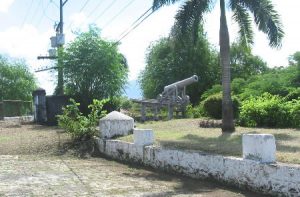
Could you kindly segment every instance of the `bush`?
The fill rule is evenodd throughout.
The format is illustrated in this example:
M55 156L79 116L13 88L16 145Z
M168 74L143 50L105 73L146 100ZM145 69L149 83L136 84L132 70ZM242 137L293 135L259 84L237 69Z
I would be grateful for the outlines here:
M285 95L285 100L288 101L292 101L294 99L299 99L300 97L300 88L297 88L293 90L289 92L289 93L286 97Z
M222 117L222 94L220 93L209 96L199 105L202 105L205 115L209 116L209 117L217 119L221 119ZM233 103L233 109L234 117L237 118L239 114L239 105L240 105L239 101L236 97L232 97Z
M66 130L73 138L75 140L85 140L89 139L96 134L97 130L96 129L99 119L103 117L106 113L107 112L102 110L103 106L107 101L108 100L101 100L101 101L94 99L92 104L88 106L91 110L90 114L87 117L82 114L79 109L80 104L76 103L74 99L70 99L71 104L70 104L63 108L63 113L64 114L56 116L58 117L58 125L62 128Z
M292 127L293 125L291 117L292 115L297 116L297 113L293 111L295 107L293 103L286 103L283 98L277 95L272 95L268 93L265 93L261 96L256 98L252 97L249 99L242 102L242 106L240 110L240 117L239 121L242 126L257 127Z
M186 108L186 117L189 118L200 118L202 115L203 114L201 110L201 109L203 109L198 106L194 106L194 108L190 103Z
M127 110L131 109L133 107L133 103L130 99L126 98L123 98L121 102L121 108Z

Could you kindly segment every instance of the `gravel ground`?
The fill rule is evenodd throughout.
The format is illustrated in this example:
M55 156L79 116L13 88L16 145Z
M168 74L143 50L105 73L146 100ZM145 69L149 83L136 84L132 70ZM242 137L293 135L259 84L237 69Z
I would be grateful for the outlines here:
M224 197L239 196L261 196L258 194L246 191L241 191L209 181L203 181L166 174L155 170L137 166L125 165L117 162L102 158L95 158L81 159L74 156L74 150L70 149L70 137L57 128L34 125L23 125L5 124L0 121L0 196L149 196L153 197L164 196L220 196Z

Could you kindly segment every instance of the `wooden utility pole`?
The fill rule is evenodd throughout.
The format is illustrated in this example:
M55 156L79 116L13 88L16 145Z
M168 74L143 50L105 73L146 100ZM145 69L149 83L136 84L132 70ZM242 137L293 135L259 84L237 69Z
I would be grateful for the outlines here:
M64 0L60 0L60 21L56 28L56 35L55 37L51 37L51 46L55 48L57 48L57 56L50 55L48 56L38 56L38 59L57 59L57 66L49 68L45 68L35 71L38 72L44 71L46 70L57 69L58 71L58 79L57 86L55 90L55 93L58 95L63 95L64 93L64 88L63 69L63 51L64 39L63 24L64 26L63 19L63 8L65 4L66 4L68 0L62 1Z

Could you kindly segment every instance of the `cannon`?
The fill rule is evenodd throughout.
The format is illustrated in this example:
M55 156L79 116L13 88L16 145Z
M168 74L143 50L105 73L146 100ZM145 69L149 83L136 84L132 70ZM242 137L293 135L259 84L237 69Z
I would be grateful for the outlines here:
M198 82L198 75L194 75L188 78L171 84L164 87L164 91L160 94L158 95L157 99L161 106L167 104L169 113L168 119L172 119L173 115L173 110L174 106L181 109L180 110L184 115L186 106L189 104L189 100L190 100L188 95L186 95L186 86L190 85L196 82Z

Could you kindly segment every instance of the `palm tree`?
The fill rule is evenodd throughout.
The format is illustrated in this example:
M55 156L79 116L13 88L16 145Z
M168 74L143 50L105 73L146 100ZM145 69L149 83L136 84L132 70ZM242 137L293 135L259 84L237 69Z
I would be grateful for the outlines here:
M278 13L277 13L272 4L271 0L228 0L226 3L228 3L229 7L232 11L234 20L239 24L239 33L241 41L245 44L249 45L253 44L253 33L251 23L251 14L253 15L254 21L260 31L264 32L268 37L270 47L280 47L284 34L281 22L280 22ZM222 108L222 132L233 132L235 129L233 119L233 114L231 94L230 83L231 79L230 72L230 48L229 35L226 16L225 1L226 0L220 0L220 27L219 34L220 56L220 63L222 70L222 87L223 91ZM180 28L182 33L186 32L188 30L194 32L194 36L197 37L197 30L204 14L212 10L215 4L216 0L186 0L176 15L176 25ZM173 4L180 0L153 0L153 10L158 10L161 6Z

